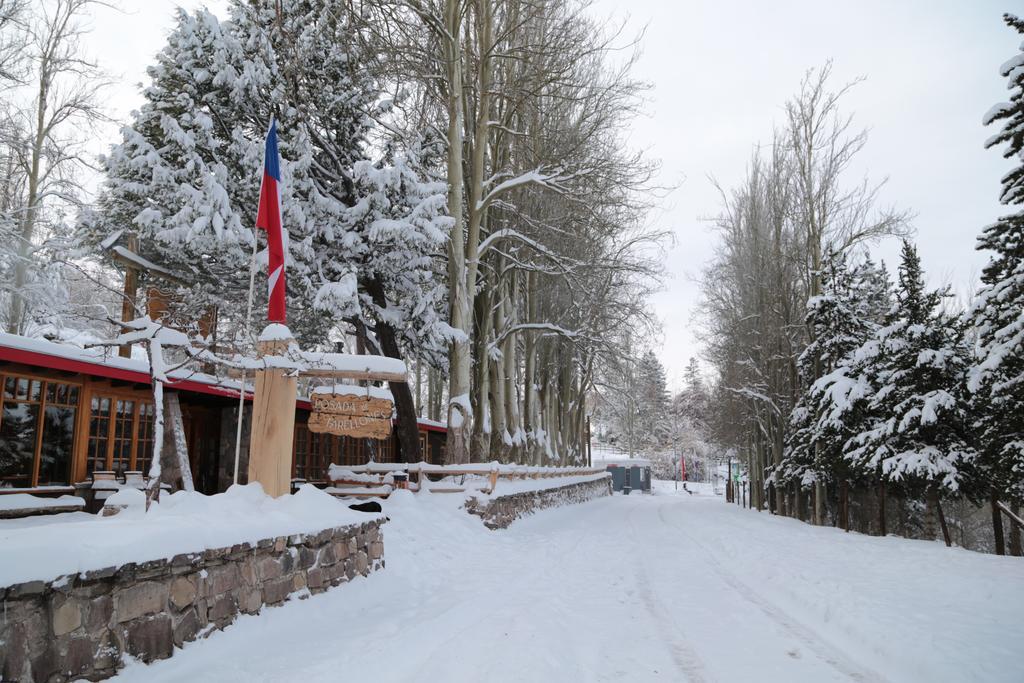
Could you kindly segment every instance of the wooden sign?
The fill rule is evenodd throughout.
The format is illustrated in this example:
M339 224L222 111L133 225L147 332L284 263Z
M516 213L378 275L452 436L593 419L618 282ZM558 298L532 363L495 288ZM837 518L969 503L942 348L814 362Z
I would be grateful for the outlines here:
M314 393L311 397L313 411L307 424L311 432L363 438L382 439L387 438L391 433L392 401L376 396L370 396L347 393Z

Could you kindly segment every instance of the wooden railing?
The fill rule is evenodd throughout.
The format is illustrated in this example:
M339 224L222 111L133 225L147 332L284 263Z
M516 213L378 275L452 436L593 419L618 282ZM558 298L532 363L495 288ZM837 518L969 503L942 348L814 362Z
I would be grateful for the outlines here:
M406 463L376 463L372 461L364 465L347 467L331 465L328 475L332 485L325 490L334 496L359 498L386 497L394 490L404 488L415 492L425 490L435 493L458 493L474 491L486 494L494 493L500 481L520 481L598 475L606 472L603 468L585 467L543 467L493 463L473 463L457 465L437 465L424 462L410 464Z

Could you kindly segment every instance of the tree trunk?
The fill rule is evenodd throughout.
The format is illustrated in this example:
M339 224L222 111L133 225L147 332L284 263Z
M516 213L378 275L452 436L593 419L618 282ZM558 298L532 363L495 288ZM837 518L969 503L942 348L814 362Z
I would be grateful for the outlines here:
M926 540L932 541L936 538L938 494L934 486L930 486L926 494L926 501L925 534Z
M849 501L849 482L844 479L840 485L840 504L841 526L845 532L849 532L850 528Z
M1005 543L1001 512L998 505L999 501L997 492L993 490L990 495L990 500L995 546L995 554L1000 555L1005 555Z
M943 536L943 539L947 547L951 547L951 537L941 503L941 499L936 495L935 505L938 518Z
M825 496L826 492L824 483L820 478L815 481L814 488L814 524L820 526L824 525L825 509Z
M449 403L447 413L447 461L451 463L464 463L469 461L469 440L472 418L469 398L471 379L470 337L472 332L472 293L467 290L465 241L463 160L464 150L464 105L462 52L460 43L462 15L462 3L458 0L445 0L444 7L446 36L442 36L447 80L447 177L449 185L448 202L449 214L453 219L449 243L449 298L451 327L466 334L465 339L453 341L449 361Z
M414 399L408 382L388 382L394 400L397 418L397 427L396 432L401 462L415 463L423 460L419 440L419 432ZM392 325L381 320L377 320L374 329L380 347L377 351L390 358L403 359L396 332ZM383 309L387 306L382 284L375 278L363 282L364 291L369 293L375 304Z
M880 479L878 483L878 528L880 536L887 536L886 521L886 488L884 480Z

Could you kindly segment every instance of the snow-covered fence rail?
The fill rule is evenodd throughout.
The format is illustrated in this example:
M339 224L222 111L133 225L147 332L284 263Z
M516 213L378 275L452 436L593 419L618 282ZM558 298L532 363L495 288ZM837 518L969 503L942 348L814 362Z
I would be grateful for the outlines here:
M413 491L429 491L433 493L451 493L474 492L493 495L498 490L508 488L510 493L523 488L510 483L597 476L604 473L605 469L590 467L550 467L492 463L475 463L456 465L438 465L424 462L416 463L376 463L372 461L362 466L342 466L331 464L328 475L333 484L328 490L332 495L358 497L386 497L396 488L408 488ZM560 486L560 482L550 482L552 487ZM546 488L542 484L529 488Z

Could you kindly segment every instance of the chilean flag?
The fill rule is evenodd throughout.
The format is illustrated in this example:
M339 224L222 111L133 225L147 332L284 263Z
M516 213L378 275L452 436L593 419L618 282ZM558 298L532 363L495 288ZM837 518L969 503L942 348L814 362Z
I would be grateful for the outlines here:
M280 181L280 171L276 124L276 120L272 118L265 145L265 159L258 211L256 221L256 227L267 231L268 251L268 322L286 323L284 254L287 238L282 225L278 185Z

